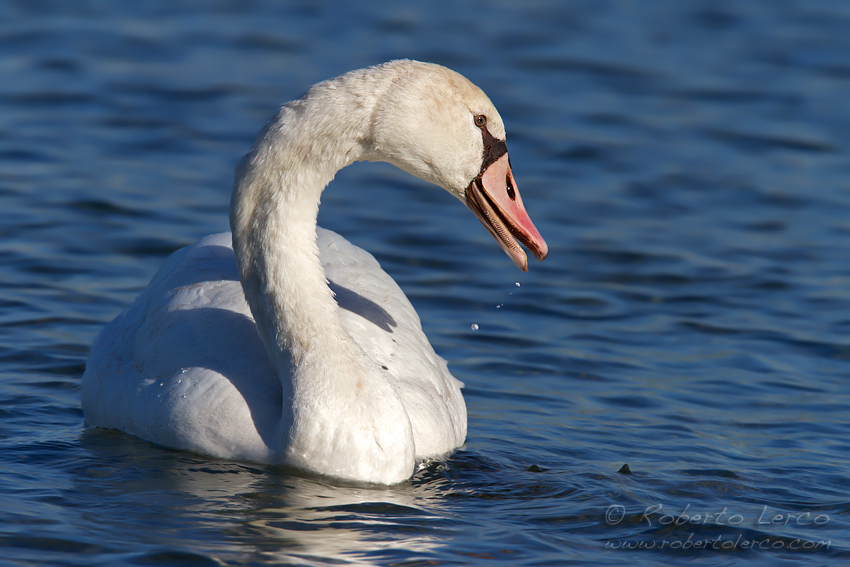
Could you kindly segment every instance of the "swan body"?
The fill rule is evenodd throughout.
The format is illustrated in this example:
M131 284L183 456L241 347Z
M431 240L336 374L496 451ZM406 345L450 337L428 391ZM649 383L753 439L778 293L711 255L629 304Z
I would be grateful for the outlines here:
M490 99L461 75L437 65L404 60L352 72L314 86L304 96L283 106L262 131L236 171L230 215L232 233L213 235L173 254L130 308L105 327L93 345L82 383L82 403L88 425L122 430L158 444L220 457L290 465L299 469L350 481L391 484L410 478L418 461L442 457L463 444L466 436L466 409L458 382L428 342L412 304L372 256L334 233L315 226L321 193L338 170L358 160L387 161L454 194L472 210L520 268L526 269L526 258L514 236L542 260L548 249L527 215L514 182L506 152L504 126Z

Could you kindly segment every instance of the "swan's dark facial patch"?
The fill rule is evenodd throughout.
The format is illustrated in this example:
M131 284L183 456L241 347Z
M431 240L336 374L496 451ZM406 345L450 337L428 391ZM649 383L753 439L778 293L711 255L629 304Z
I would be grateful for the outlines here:
M499 140L493 137L489 132L485 125L481 127L484 148L483 153L483 158L481 171L482 175L486 169L500 158L507 153L507 146L505 140Z

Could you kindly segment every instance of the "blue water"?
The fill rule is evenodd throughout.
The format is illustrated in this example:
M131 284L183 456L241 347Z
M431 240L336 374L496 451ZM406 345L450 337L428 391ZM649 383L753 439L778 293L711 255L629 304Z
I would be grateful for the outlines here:
M0 565L507 565L833 565L850 561L850 106L850 5L839 1L681 2L547 1L497 2L122 2L23 0L0 5ZM279 469L166 450L119 433L85 429L78 396L89 345L100 328L129 304L169 253L209 233L226 230L232 169L276 106L324 78L400 56L435 61L464 73L488 93L507 123L513 170L531 215L550 246L550 258L520 274L471 214L450 197L388 166L362 163L342 172L324 195L320 222L374 253L415 303L432 343L466 386L470 434L465 448L399 486L380 490L339 486L289 475Z

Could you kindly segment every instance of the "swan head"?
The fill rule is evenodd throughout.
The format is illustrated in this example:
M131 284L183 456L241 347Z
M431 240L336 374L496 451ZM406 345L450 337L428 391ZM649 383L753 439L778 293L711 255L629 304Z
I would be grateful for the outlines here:
M484 92L460 74L439 65L404 60L387 63L376 68L390 75L391 80L377 101L371 122L369 159L386 161L424 180L442 187L469 207L519 268L527 272L527 255L515 239L525 245L540 261L547 256L548 247L526 212L513 176L507 152L505 126L498 112Z

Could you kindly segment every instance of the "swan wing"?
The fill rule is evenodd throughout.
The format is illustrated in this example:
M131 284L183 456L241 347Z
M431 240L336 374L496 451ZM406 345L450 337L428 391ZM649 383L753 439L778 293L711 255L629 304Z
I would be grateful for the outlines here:
M281 413L281 385L257 332L240 285L230 241L230 233L210 236L171 255L133 305L103 329L94 342L83 378L82 403L88 425L122 430L157 444L223 457L268 462L274 460L275 435Z
M102 329L93 346L83 379L83 407L88 425L122 430L157 444L223 457L273 462L279 459L278 433L282 410L282 386L259 336L239 281L229 232L208 237L171 255L131 307ZM436 354L424 334L418 315L398 285L384 272L371 254L353 245L334 232L318 228L318 239L321 259L339 306L342 322L350 336L378 366L384 368L408 411L416 444L416 456L421 459L441 456L463 443L466 433L466 408L459 388L463 385L450 374L444 360Z
M384 370L393 382L410 418L416 445L416 456L421 459L439 457L463 444L466 434L466 408L460 389L463 384L451 375L444 360L436 354L422 329L420 320L413 306L394 280L384 271L370 253L352 244L335 232L317 228L321 261L339 307L340 318L347 332L376 365Z

